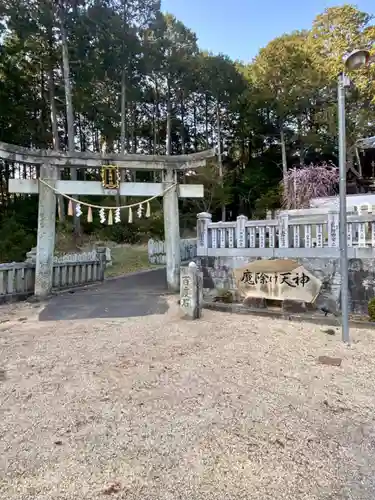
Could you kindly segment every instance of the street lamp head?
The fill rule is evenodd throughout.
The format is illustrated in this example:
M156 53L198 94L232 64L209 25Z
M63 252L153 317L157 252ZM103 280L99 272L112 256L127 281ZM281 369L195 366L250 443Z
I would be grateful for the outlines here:
M366 50L365 49L361 50L358 50L358 49L353 51L346 56L344 58L344 62L346 70L350 71L359 69L360 68L367 65L369 61L370 57L370 53Z

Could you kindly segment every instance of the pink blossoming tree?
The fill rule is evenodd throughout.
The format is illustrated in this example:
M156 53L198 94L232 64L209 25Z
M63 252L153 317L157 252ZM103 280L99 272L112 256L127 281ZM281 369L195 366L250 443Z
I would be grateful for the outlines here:
M295 209L308 208L310 199L322 197L331 196L336 194L339 181L339 169L332 164L323 163L319 165L310 164L288 170L287 175L286 182L282 181L283 193L283 207L286 209Z

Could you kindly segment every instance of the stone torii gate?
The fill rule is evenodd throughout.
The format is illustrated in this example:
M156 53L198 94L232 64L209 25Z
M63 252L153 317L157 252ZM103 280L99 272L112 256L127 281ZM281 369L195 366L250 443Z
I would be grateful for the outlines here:
M180 247L180 239L178 198L202 198L204 194L204 185L184 184L177 184L177 172L192 170L205 165L207 159L215 155L214 150L186 155L172 156L139 155L127 154L123 155L75 152L71 154L49 150L35 150L16 146L0 142L0 158L6 161L28 166L35 166L40 173L39 178L62 194L69 195L116 195L134 197L144 197L163 196L164 221L167 269L166 273L168 288L174 291L179 291ZM56 207L56 192L38 179L9 179L9 193L39 194L37 248L35 284L34 294L40 298L48 296L52 289L53 260L55 241ZM60 180L59 170L66 168L98 169L110 164L114 165L119 169L162 172L162 182L120 182L117 190L106 190L100 181L84 181Z

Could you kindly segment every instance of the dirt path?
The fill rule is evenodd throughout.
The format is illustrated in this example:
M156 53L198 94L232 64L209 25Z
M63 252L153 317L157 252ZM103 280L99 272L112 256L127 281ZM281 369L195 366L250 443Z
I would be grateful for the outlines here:
M329 335L320 327L206 311L201 321L190 323L179 320L175 297L164 298L170 308L142 317L39 321L44 316L39 306L21 305L0 309L0 498L10 500L75 500L82 499L187 500L340 499L371 500L375 496L374 465L375 461L374 332L352 331L356 343L349 349L341 344L339 334ZM341 368L317 364L319 355L339 356L343 359Z

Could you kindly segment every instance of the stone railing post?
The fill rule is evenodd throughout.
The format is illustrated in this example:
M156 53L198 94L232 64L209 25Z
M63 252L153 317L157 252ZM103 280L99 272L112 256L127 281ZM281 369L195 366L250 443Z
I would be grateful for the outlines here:
M246 243L246 227L245 225L248 220L247 216L241 215L237 217L236 234L237 248L244 248L247 246Z
M183 318L194 320L200 318L202 314L203 292L203 275L195 263L191 262L188 266L181 267L180 272L180 307L183 313Z
M328 213L327 228L328 234L328 246L331 247L339 247L339 213L336 208L335 210L329 210Z
M201 255L203 249L203 253L207 254L208 244L208 225L212 220L212 214L205 212L197 214L197 247L200 251Z
M283 214L279 215L279 248L289 248L289 219L288 214Z
M104 274L106 267L107 263L106 252L106 247L97 247L97 255L100 262L100 280L104 280Z

